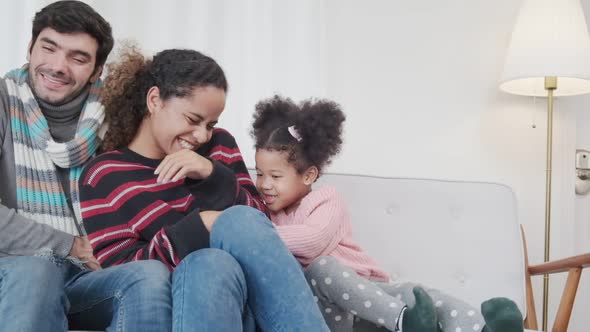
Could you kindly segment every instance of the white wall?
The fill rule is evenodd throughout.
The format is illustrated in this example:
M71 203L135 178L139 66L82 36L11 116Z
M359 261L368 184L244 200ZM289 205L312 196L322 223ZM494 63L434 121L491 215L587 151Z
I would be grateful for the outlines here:
M575 224L576 236L573 243L575 248L575 253L586 253L590 252L590 194L584 195L577 195L575 201ZM574 129L576 133L576 148L590 150L590 94L585 96L576 98L576 100L571 102L573 111L576 121ZM587 317L588 313L587 308L590 307L590 275L589 271L584 271L580 283L580 287L576 299L576 303L573 313L574 317ZM581 0L582 5L585 13L587 23L590 22L590 0ZM578 319L576 323L581 322L573 327L582 330L582 319ZM586 323L590 325L590 319L585 319ZM573 160L575 156L570 156Z
M590 194L584 195L577 195L575 202L575 228L577 231L574 243L576 252L579 253L586 253L590 252ZM577 148L590 150L590 97L586 96L577 102L575 106L576 124L576 146ZM573 311L574 317L587 317L588 313L587 308L590 307L590 274L587 270L583 272L580 283L580 287L576 299L576 304ZM582 2L585 8L587 21L590 13L590 1L584 0ZM585 321L590 322L590 319Z
M214 56L226 70L230 84L230 93L222 124L236 134L249 164L253 163L251 141L247 133L251 113L255 101L276 92L299 99L309 96L331 97L341 103L347 115L345 147L329 171L383 175L459 179L500 182L512 186L518 199L519 216L527 231L531 262L541 262L543 257L546 121L545 100L507 95L498 91L498 80L520 1L508 0L396 0L308 0L302 1L272 0L126 1L88 1L112 23L117 38L135 37L147 52L178 46L196 48ZM581 205L589 201L573 196L573 153L580 139L580 105L590 106L590 99L573 97L556 102L554 137L552 258L571 255L584 248L581 243L588 243L590 208ZM0 72L23 62L32 13L48 1L11 1L2 3L0 39L15 49L0 56ZM585 331L590 319L581 306L588 306L590 289L585 287L577 300L569 331ZM551 306L554 314L563 278L552 277ZM539 279L535 284L539 313L541 292ZM586 9L590 10L590 0L583 0ZM590 149L590 124L586 144Z
M512 29L520 3L512 0L488 1L378 1L328 0L325 10L327 14L326 50L326 94L341 102L348 112L345 149L331 169L347 172L385 175L479 180L505 183L513 187L519 202L519 218L526 228L531 262L542 262L544 233L546 124L545 100L507 95L498 91L498 81ZM557 100L554 131L552 258L574 254L575 231L572 152L575 148L575 114L569 110L573 105ZM554 314L563 282L563 277L551 277L551 310ZM570 331L583 331L582 322L590 322L585 314L579 312L580 302L575 306L579 313L573 317ZM541 312L541 279L536 281L537 311Z
M277 92L299 99L309 96L322 94L323 87L321 62L323 58L320 42L323 19L323 2L312 0L176 0L172 1L150 0L87 0L112 26L116 40L132 39L138 41L145 54L152 55L161 49L177 47L197 49L215 58L226 72L230 86L226 109L221 118L223 125L233 133L242 144L247 160L253 160L252 142L248 133L252 111L256 102ZM53 1L27 0L3 0L0 9L0 40L11 47L3 47L4 52L0 53L0 74L24 63L31 32L31 21L35 12ZM114 52L108 59L113 60Z

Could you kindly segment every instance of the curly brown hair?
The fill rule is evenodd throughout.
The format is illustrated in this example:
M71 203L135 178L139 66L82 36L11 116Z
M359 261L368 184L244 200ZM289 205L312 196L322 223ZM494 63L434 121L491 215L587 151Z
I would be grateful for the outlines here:
M109 151L127 146L134 138L143 119L149 115L146 103L147 93L151 87L158 86L161 100L166 100L172 97L183 97L190 96L196 87L212 86L227 91L228 87L225 75L222 69L213 59L194 50L178 49L171 49L162 51L155 55L152 60L146 59L135 45L129 44L122 49L119 62L107 65L108 74L104 81L104 87L102 91L102 99L105 109L108 130L104 138L102 147L103 151Z
M319 172L330 163L333 156L340 152L342 141L342 133L345 116L338 104L332 101L323 99L319 100L312 99L306 100L297 105L291 99L275 96L257 103L251 134L255 140L255 148L286 152L288 156L289 163L293 164L297 171L301 174L311 166L317 167ZM299 140L288 130L291 125L299 136Z

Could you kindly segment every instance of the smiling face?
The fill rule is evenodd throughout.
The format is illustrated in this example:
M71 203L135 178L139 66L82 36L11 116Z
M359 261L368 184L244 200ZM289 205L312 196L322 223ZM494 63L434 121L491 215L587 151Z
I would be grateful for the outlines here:
M317 168L313 166L309 168L301 175L292 164L288 162L288 153L279 151L262 149L257 149L255 156L257 177L256 180L256 187L261 194L266 205L271 212L276 213L284 209L287 214L291 212L299 206L301 199L311 191L311 185L317 177Z
M225 93L222 89L210 86L192 88L192 93L185 97L171 97L165 100L160 99L158 87L153 87L148 91L147 102L150 114L145 120L134 142L142 141L140 153L147 157L160 160L166 156L182 149L196 150L200 146L208 142L211 138L213 130L225 106Z
M97 41L87 33L60 33L50 28L45 28L39 35L33 45L29 49L29 74L33 90L40 99L51 104L62 104L75 98L88 83L96 81L99 77L102 67L95 68L98 45Z

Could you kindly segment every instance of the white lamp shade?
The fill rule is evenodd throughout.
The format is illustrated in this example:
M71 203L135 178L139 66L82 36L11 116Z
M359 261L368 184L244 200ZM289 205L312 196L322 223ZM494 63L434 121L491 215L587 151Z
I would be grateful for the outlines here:
M557 76L557 88L554 92L554 96L564 96L590 93L590 40L583 11L579 0L525 0L520 10L509 47L499 89L509 93L530 96L546 96L547 92L544 86L544 78L548 76Z

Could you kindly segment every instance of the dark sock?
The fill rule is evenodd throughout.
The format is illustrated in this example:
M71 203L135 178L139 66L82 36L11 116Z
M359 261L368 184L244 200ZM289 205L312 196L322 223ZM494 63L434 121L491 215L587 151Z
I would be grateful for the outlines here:
M481 305L481 311L486 324L482 331L485 332L522 332L524 331L522 314L515 303L509 299L500 297L498 298L493 298L483 302Z
M411 308L407 308L403 314L402 327L403 332L437 332L438 327L435 307L431 298L421 287L414 287L413 292L415 299L415 305Z

